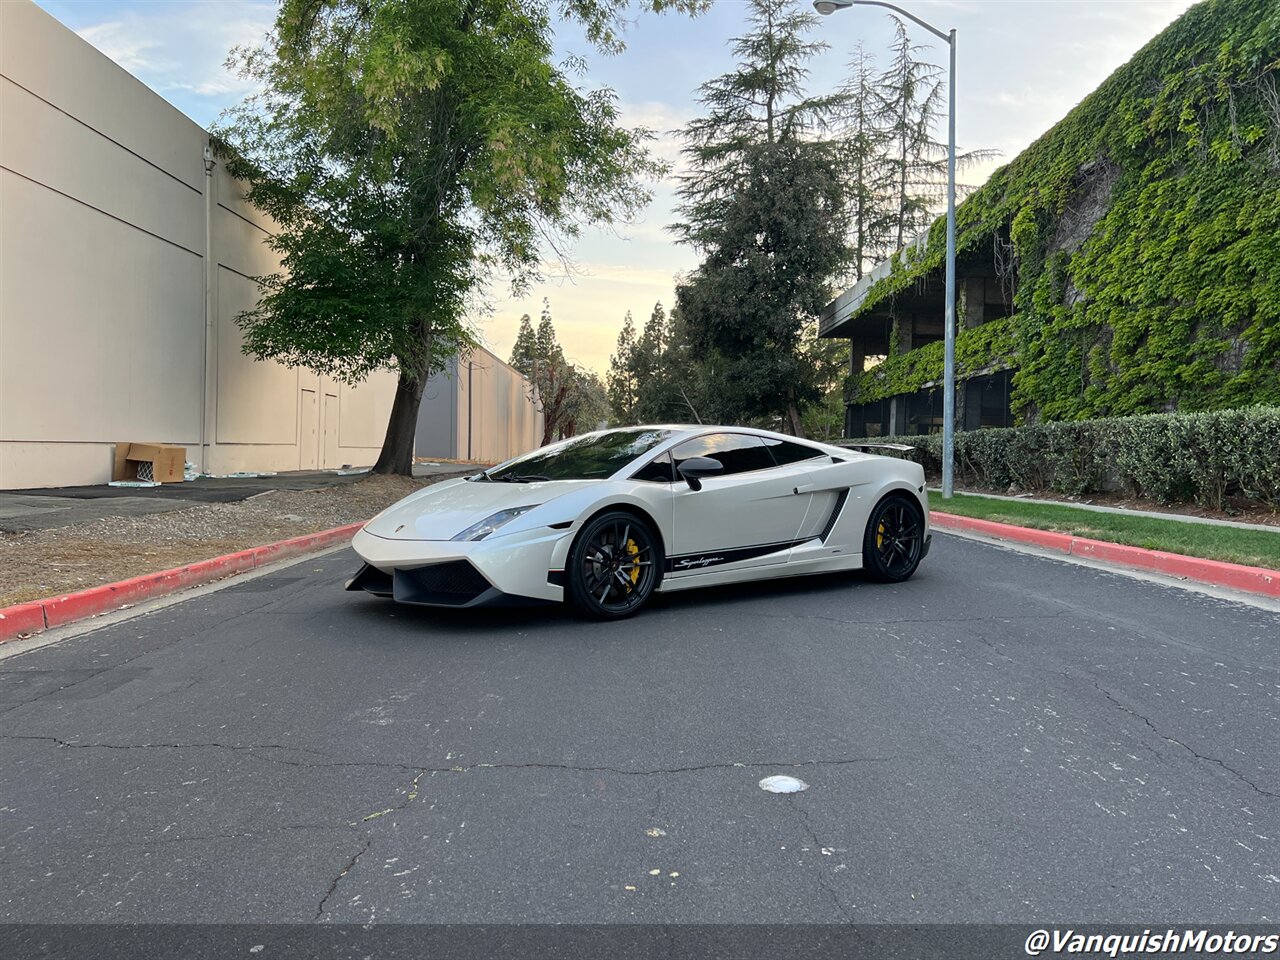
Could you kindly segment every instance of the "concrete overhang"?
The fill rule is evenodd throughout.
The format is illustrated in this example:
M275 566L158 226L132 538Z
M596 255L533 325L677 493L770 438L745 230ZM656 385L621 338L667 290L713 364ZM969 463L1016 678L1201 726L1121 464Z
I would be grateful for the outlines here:
M819 317L819 336L833 338L853 337L863 333L881 331L884 317L890 312L887 308L877 311L873 308L863 313L864 306L872 289L893 272L895 259L904 263L898 269L909 268L908 264L919 260L927 246L929 234L926 230L911 240L896 254L876 264L855 284L840 294L825 307Z

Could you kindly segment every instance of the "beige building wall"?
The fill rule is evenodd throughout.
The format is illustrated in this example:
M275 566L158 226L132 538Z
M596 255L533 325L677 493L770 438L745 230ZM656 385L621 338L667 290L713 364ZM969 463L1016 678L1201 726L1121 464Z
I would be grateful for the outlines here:
M108 481L116 441L178 443L205 472L332 468L373 463L381 443L394 391L394 376L382 373L355 389L311 373L243 357L234 316L256 300L253 276L276 271L279 262L264 243L272 224L244 202L237 184L214 162L205 163L208 133L28 0L3 0L0 4L0 488L88 484Z
M520 373L485 348L477 347L459 360L458 367L458 454L459 458L490 462L501 462L541 446L543 418L528 382Z

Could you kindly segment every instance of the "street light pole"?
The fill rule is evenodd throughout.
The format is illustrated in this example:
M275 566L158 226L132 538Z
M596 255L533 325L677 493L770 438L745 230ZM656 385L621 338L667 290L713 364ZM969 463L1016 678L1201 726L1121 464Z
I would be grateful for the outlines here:
M948 163L944 332L944 389L942 479L942 495L945 500L953 495L955 407L955 305L956 301L955 228L955 175L956 153L955 128L956 32L953 28L947 34L907 11L884 0L815 0L814 7L820 14L827 15L854 5L875 5L891 9L932 33L948 44L950 54L948 124Z

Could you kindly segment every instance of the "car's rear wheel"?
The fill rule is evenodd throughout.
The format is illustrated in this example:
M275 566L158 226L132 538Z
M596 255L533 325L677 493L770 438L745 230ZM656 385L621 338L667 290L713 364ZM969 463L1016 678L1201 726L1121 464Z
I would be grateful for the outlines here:
M663 559L661 543L649 524L633 514L625 511L612 511L597 516L586 524L571 548L566 569L567 598L579 612L594 619L609 620L625 618L635 613L646 603L658 583Z
M892 494L879 502L872 511L864 537L863 565L868 577L881 582L900 582L909 579L917 568L923 555L924 533L923 511L913 498L900 494Z

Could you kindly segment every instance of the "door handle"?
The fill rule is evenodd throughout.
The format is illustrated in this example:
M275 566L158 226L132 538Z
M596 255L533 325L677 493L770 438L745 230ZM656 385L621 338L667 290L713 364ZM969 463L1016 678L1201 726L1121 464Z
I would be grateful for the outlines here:
M794 487L793 492L796 495L806 494L812 492L813 488L813 483L804 483L806 484L801 484Z

